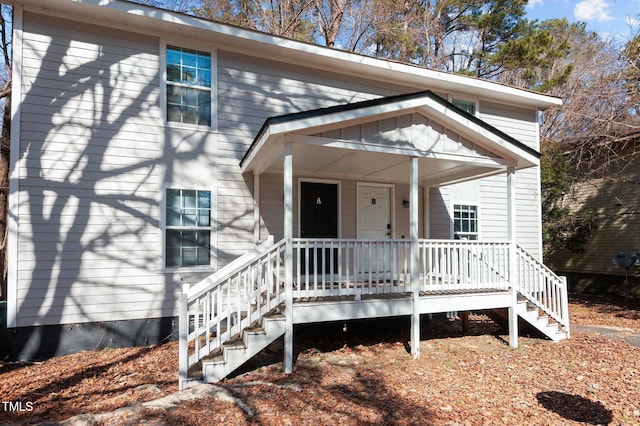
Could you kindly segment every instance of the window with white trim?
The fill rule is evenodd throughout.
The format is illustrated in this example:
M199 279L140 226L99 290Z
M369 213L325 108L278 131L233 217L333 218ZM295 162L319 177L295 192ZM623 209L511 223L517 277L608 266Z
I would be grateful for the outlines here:
M452 104L474 116L476 115L477 107L476 101L472 101L466 100L453 98L451 101Z
M479 229L478 206L472 205L454 204L453 211L454 240L478 240L479 233Z
M166 80L167 121L206 126L211 126L212 108L212 62L211 53L167 45L166 52Z
M179 189L168 188L165 195L165 268L204 266L209 266L211 262L211 213L212 209L211 200L211 191Z

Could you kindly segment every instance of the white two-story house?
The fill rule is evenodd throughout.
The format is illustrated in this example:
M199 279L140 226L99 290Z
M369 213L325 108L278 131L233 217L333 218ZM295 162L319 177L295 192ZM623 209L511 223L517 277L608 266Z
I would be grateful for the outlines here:
M420 315L446 311L502 310L509 321L511 345L517 345L517 317L525 319L555 340L569 336L565 283L542 264L538 118L540 111L561 104L558 98L474 78L344 52L118 0L13 0L14 20L8 306L8 324L13 330L15 358L32 358L81 349L158 342L180 329L182 383L192 376L217 381L269 342L284 335L286 371L292 368L293 326L298 323L404 315L412 318L411 353L419 357Z

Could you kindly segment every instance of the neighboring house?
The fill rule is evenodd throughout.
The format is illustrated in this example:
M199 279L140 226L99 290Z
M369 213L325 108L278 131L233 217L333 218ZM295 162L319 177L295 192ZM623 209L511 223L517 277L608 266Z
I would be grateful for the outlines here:
M595 219L595 225L587 236L585 242L574 250L550 246L546 253L546 261L558 272L567 275L570 288L577 291L595 293L633 294L640 295L639 279L640 270L633 258L640 255L640 165L640 133L636 130L638 122L607 137L610 141L599 150L600 154L590 161L588 170L601 167L602 171L591 171L595 176L575 183L570 192L564 197L563 204L575 212L585 208L590 209ZM612 260L622 254L617 262L621 265L628 264L627 268L618 265ZM629 278L628 283L625 282L627 273Z
M293 323L404 315L412 317L412 353L419 356L419 318L426 313L496 309L508 312L511 345L517 345L517 316L525 318L547 334L547 321L537 316L543 311L558 323L548 335L555 340L569 335L565 284L541 263L538 112L561 103L560 99L487 81L353 54L121 1L95 0L16 0L14 25L8 321L14 332L14 357L27 358L79 349L156 342L166 338L180 320L182 377L200 367L209 381L225 376L248 355L285 334L286 370L290 372ZM243 337L241 356L227 355L236 337ZM225 361L199 362L224 347Z

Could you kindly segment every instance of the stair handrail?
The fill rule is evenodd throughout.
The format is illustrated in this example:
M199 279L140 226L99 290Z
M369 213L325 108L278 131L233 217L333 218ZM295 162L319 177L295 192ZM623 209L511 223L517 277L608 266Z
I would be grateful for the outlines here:
M182 290L187 296L187 300L190 302L199 297L203 294L230 277L239 269L246 267L254 261L256 257L262 255L274 246L274 238L271 234L266 240L251 250L243 254L212 274L203 279L193 286L185 285Z
M517 268L517 275L515 281L517 290L531 303L562 326L568 338L569 331L568 292L566 278L558 276L548 267L516 243L515 249Z
M193 286L184 288L179 300L179 371L180 389L186 387L189 381L188 372L191 367L235 336L241 335L243 330L259 320L262 316L276 308L284 299L284 293L280 287L279 277L285 240L281 240L274 244L272 236L251 251L241 256Z

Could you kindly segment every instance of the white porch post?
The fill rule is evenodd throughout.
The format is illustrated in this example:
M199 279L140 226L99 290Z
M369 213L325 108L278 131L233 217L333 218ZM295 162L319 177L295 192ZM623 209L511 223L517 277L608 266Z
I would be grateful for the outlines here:
M260 241L260 174L254 173L253 177L254 207L254 240L257 245Z
M423 189L423 221L423 238L429 239L431 234L430 231L430 187L426 186Z
M515 169L511 166L507 171L507 204L508 219L507 223L508 229L508 238L510 241L515 243L516 239L516 186Z
M413 310L411 326L411 352L414 359L420 358L420 324L419 301L420 281L419 283L420 265L419 240L418 225L419 221L418 172L418 157L412 157L410 161L410 228L411 250L411 281L413 293Z
M284 266L285 278L285 325L284 348L284 369L285 373L291 373L293 368L293 291L292 287L293 275L293 249L292 245L293 231L293 167L292 146L290 142L285 142L284 165L283 175L284 185L284 227L285 249Z
M518 347L518 317L516 309L517 303L517 284L518 277L516 259L516 188L515 169L511 166L507 171L507 208L508 218L507 222L508 232L508 238L511 244L509 259L509 278L512 294L512 301L511 306L508 311L509 331L509 343L511 347Z
M179 335L179 390L185 389L188 378L188 369L189 365L188 354L188 341L189 327L188 304L186 289L179 295L179 322L178 320Z

